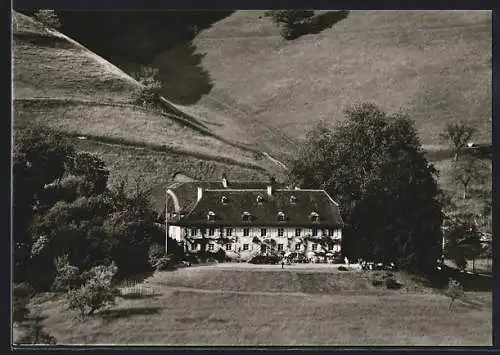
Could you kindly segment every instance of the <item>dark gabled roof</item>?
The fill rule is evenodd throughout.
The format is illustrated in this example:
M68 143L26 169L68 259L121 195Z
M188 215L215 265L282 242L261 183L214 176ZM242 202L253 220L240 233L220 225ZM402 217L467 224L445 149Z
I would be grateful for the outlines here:
M343 224L338 206L324 190L304 190L274 189L272 196L268 196L266 189L241 190L231 189L210 189L204 191L201 201L197 202L191 212L178 222L179 225L212 225L219 226L226 225L241 226L248 225L263 226L270 225L277 226L281 225L286 226L342 226ZM242 219L243 212L249 212L251 216L250 221L246 222ZM311 218L311 212L317 212L320 219L314 223ZM207 216L209 211L213 211L215 215L213 222L209 222ZM284 221L279 221L278 212L282 212L286 215ZM263 197L263 202L258 204L257 199L259 195ZM227 202L223 204L222 197L227 197ZM294 203L290 202L293 195L296 199Z
M157 186L155 190L151 192L151 197L153 208L160 213L165 210L165 199L166 189L170 189L177 197L182 211L190 211L194 206L197 200L198 187L205 189L223 189L222 180L217 181L196 181L174 182L169 185L163 186ZM228 189L265 189L270 183L267 181L261 181L257 182L253 181L228 181ZM174 211L173 204L169 203L169 211ZM283 185L277 184L278 187L283 187Z

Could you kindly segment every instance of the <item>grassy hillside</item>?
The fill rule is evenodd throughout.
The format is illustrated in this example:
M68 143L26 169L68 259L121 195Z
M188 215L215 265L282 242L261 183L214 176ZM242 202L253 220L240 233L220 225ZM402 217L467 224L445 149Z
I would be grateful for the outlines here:
M141 85L116 67L60 33L47 30L44 26L21 14L13 13L14 44L13 48L14 104L14 130L37 124L44 125L67 134L88 136L94 141L113 142L115 151L111 153L107 150L91 148L100 153L101 157L114 167L119 166L119 173L131 173L126 163L116 164L121 147L130 160L135 160L135 170L155 175L145 181L156 181L158 175L163 175L163 179L170 179L171 171L194 175L198 178L218 178L225 172L234 177L244 175L253 178L266 178L266 168L272 168L276 165L255 151L239 147L215 136L194 118L165 103L165 112L147 110L132 104L133 94ZM152 171L142 157L133 158L138 150L129 148L134 146L148 151L159 160L157 168L165 171ZM167 170L164 162L171 164Z
M39 315L44 329L57 338L58 344L110 344L201 345L432 345L491 345L491 292L467 292L467 302L457 302L453 309L449 311L449 298L414 282L415 287L401 290L389 290L384 287L375 290L369 281L372 273L327 271L266 270L239 269L237 265L235 270L209 270L204 267L194 267L178 271L157 273L134 289L143 290L142 296L118 300L117 305L99 312L83 322L67 316L63 299L59 297L39 297L30 305L34 313Z
M477 140L491 141L491 17L489 12L481 11L351 11L346 18L318 34L306 35L292 41L286 41L279 36L279 31L261 11L238 11L200 33L193 42L198 52L204 54L201 64L211 74L213 89L195 105L184 107L186 111L213 123L214 130L249 143L256 143L262 150L287 155L311 125L321 120L332 123L344 118L342 111L349 105L364 101L371 101L388 111L404 110L417 122L423 143L429 148L439 145L438 135L448 120L462 119L474 123L479 129ZM174 48L157 57L158 64L176 53ZM240 138L240 132L232 127L244 126L248 134Z

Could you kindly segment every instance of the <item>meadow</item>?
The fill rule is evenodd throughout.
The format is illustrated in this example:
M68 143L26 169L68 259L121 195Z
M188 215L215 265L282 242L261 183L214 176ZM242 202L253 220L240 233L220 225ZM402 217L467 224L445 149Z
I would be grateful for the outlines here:
M242 165L249 171L249 176L260 175L268 169L274 169L277 165L265 158L257 150L242 146L223 137L218 137L201 122L179 110L167 100L162 100L161 111L142 107L134 104L134 94L142 87L137 81L113 65L65 35L55 31L49 31L37 22L19 13L13 13L13 101L14 111L13 124L15 131L36 125L42 125L73 136L85 136L99 142L111 142L127 151L128 147L151 150L177 164L170 168L177 171L196 170L194 175L208 178L212 176L202 174L215 161L227 166L225 170L229 175L232 168L239 171ZM201 169L199 164L191 165L192 161L201 161ZM127 172L126 167L120 171L124 176ZM220 179L221 172L216 176ZM129 149L128 153L135 152Z
M184 345L486 345L491 344L491 292L467 292L466 302L458 302L449 310L450 299L439 290L433 289L402 273L395 273L395 277L405 285L399 291L371 285L372 273L355 271L341 272L333 268L282 269L278 266L252 267L221 264L213 266L192 267L169 272L158 272L136 285L135 289L145 290L139 297L122 297L115 306L101 311L84 322L70 315L60 297L44 295L34 300L31 307L39 312L45 330L57 338L59 344Z

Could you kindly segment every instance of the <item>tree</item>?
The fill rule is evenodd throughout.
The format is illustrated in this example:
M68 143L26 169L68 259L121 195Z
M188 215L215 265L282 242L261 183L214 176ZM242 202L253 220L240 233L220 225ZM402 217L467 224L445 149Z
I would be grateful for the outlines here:
M39 9L34 12L33 16L34 18L47 26L51 27L55 29L59 29L61 26L61 24L58 16L53 9Z
M52 291L59 292L67 292L72 289L79 287L81 283L79 268L70 264L69 259L66 253L63 257L57 257L55 260L56 272L56 276L52 285Z
M479 230L475 222L475 216L469 213L460 215L457 216L448 230L446 237L447 242L445 246L445 252L448 257L452 259L460 270L464 270L467 266L467 260L472 258L473 264L473 271L475 271L475 260L483 251Z
M322 124L310 130L296 160L292 160L289 179L292 184L297 184L305 188L323 188L339 203L352 249L343 251L353 257L401 262L401 266L420 271L433 268L440 252L442 208L439 198L440 194L436 179L437 171L426 159L413 123L407 116L398 113L389 115L373 104L367 103L351 107L345 111L347 120L338 124L333 130Z
M74 149L63 138L60 134L48 130L42 127L35 127L30 129L16 131L14 138L13 157L13 186L14 190L13 199L14 264L15 262L14 276L15 280L23 280L26 276L32 242L30 228L35 215L42 207L42 196L45 186L63 178L67 161L74 153Z
M449 307L450 311L455 300L463 298L464 294L464 291L462 286L458 281L451 278L450 277L446 292L446 296L447 295L450 297L451 301Z
M281 28L281 32L282 36L286 39L291 39L295 38L298 27L303 24L310 20L310 18L314 15L314 11L308 10L272 10L266 12L265 15L270 17L275 25Z
M156 107L158 104L162 88L162 84L157 78L158 73L158 69L154 68L150 68L150 70L143 69L140 73L136 73L137 79L142 86L136 91L134 95L135 99L135 103L144 107Z
M93 189L91 192L95 194L103 193L106 189L108 179L109 175L109 171L106 167L104 162L100 158L93 154L85 152L77 153L74 158L69 161L67 169L68 174L83 177L93 185Z
M440 136L444 141L449 142L452 148L454 156L454 160L456 161L467 145L476 131L474 127L467 123L468 122L456 122L448 123L443 131Z
M70 290L67 295L69 309L75 309L79 311L80 317L84 319L106 306L114 304L118 291L113 283L113 279L116 274L118 269L114 263L110 265L101 265L93 268L81 275L84 282L82 286L78 288Z
M483 182L486 178L485 166L480 159L470 155L465 155L459 159L454 162L452 173L452 177L455 182L459 184L463 187L463 191L462 198L465 199L467 198L467 193L469 188L472 183L479 183Z

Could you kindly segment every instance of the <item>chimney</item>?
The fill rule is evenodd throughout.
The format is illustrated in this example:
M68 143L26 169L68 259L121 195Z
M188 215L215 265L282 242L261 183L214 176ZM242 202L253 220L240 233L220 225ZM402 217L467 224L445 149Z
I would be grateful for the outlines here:
M225 173L223 173L222 178L222 184L224 188L228 188L227 178Z
M203 189L202 187L198 187L197 201L200 201L203 195Z

